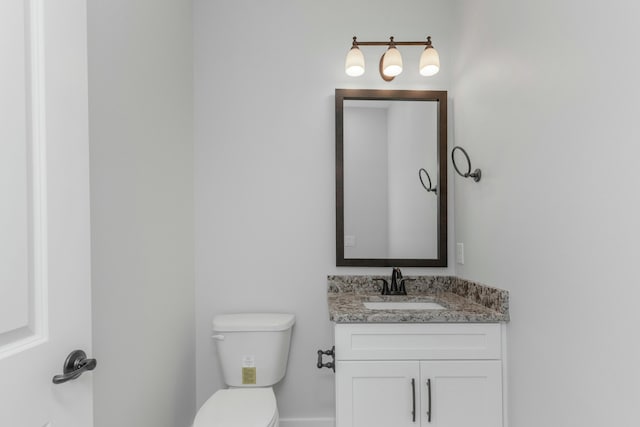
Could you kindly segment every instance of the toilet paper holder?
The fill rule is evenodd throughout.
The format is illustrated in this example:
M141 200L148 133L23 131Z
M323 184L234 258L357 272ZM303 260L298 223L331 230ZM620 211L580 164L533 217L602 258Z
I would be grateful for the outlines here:
M331 346L333 347L329 350L323 350L319 349L317 352L317 368L319 369L324 368L328 368L332 369L335 374L335 346ZM328 355L332 357L332 361L330 362L323 363L323 355Z

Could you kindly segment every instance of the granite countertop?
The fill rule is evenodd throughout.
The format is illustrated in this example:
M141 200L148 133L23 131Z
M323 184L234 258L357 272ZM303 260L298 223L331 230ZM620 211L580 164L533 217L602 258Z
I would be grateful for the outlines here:
M413 280L406 282L408 296L381 296L381 284L373 279L390 278L382 276L328 276L328 304L330 320L337 323L457 323L472 322L476 323L505 322L509 320L508 293L509 292L451 276L404 276ZM435 302L445 307L445 309L396 310L392 309L369 309L364 306L365 301L376 302Z

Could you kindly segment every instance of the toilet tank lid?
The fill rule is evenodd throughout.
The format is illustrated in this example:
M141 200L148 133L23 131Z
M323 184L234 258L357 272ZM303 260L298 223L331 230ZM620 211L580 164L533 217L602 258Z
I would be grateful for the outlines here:
M293 314L275 313L242 313L238 314L225 314L215 316L213 320L213 330L222 332L245 331L279 331L286 330L292 327L295 321L295 317Z

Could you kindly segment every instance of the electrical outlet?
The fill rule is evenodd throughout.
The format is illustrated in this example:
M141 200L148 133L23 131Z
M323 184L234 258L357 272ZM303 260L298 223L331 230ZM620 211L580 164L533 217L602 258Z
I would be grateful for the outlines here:
M355 247L356 245L356 237L353 235L345 235L344 238L344 246L347 247Z
M464 264L464 243L457 243L456 246L456 262L459 264Z

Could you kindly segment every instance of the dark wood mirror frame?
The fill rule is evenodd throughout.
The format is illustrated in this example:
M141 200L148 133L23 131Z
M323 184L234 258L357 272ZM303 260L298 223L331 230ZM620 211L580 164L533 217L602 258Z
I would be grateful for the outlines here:
M395 90L343 89L335 89L336 155L336 266L389 267L393 266L404 267L447 267L447 261L447 95L447 91ZM344 106L344 100L380 100L433 101L438 103L437 112L438 133L437 138L438 174L437 183L438 193L437 224L437 258L431 259L362 258L344 258Z

